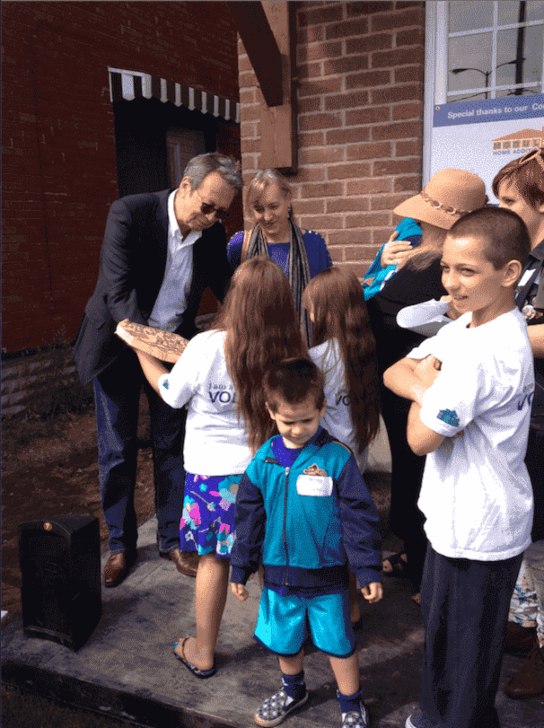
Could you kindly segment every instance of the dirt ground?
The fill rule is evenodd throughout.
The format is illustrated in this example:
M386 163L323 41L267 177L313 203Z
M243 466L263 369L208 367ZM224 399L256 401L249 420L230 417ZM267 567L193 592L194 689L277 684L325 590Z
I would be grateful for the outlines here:
M107 533L102 514L99 496L94 409L90 409L82 413L64 413L48 419L32 417L2 421L2 591L1 608L8 611L8 620L20 612L20 575L18 557L18 525L30 521L70 514L89 514L100 518L100 531L103 551L107 548L106 539ZM138 473L136 495L136 507L139 525L154 513L154 495L151 452L148 440L148 416L142 405L139 433L141 444L138 456Z

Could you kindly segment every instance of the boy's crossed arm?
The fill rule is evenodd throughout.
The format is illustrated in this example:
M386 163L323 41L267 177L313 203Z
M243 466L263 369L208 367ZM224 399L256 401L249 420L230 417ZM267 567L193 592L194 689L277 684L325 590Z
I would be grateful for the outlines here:
M383 376L385 386L399 396L412 401L412 405L409 412L407 427L407 441L414 453L421 456L429 453L437 449L445 438L428 427L421 420L420 413L423 396L439 375L441 365L440 361L431 355L419 360L406 357L395 363L385 371Z

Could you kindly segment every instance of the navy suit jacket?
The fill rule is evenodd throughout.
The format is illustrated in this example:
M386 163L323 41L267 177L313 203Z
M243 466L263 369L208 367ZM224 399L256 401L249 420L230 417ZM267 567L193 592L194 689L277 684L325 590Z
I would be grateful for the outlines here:
M114 334L117 323L125 318L146 325L162 284L166 266L168 235L168 217L167 202L171 189L157 192L126 196L117 200L112 204L108 215L100 258L99 276L95 289L86 306L82 323L75 343L74 354L79 375L84 385L114 362L126 345ZM186 309L176 333L190 339L196 332L195 319L204 289L209 286L219 300L223 300L231 275L226 256L226 237L224 228L219 222L205 231L193 247L193 274Z

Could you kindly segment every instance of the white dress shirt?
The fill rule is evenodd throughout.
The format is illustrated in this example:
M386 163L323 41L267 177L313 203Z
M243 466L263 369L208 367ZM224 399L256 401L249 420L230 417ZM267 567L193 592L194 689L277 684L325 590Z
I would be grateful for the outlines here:
M193 270L193 245L202 235L201 231L191 231L184 239L174 213L174 200L177 190L170 194L168 201L168 216L169 220L167 257L164 278L148 322L150 326L173 332L181 322L183 314L187 306L187 299L191 285Z

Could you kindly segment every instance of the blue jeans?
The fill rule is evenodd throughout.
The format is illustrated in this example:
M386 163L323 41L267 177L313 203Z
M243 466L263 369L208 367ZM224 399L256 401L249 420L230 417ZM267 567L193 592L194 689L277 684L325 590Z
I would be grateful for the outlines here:
M119 358L93 380L98 440L99 480L103 511L109 533L109 548L112 553L136 549L137 523L134 506L137 460L137 431L140 394L143 386L149 405L154 471L156 517L158 522L157 541L160 553L166 554L179 546L179 523L182 509L184 476L182 452L185 428L185 409L173 409L156 394L145 380L136 356L128 348Z

